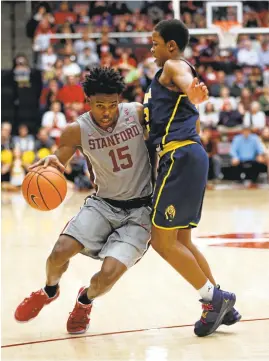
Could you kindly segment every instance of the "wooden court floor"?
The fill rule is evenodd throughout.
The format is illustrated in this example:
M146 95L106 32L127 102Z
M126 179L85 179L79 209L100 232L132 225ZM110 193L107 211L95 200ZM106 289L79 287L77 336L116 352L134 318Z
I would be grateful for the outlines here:
M86 194L69 192L66 201L56 210L49 212L39 212L28 207L20 194L2 194L2 360L65 360L77 360L106 361L111 360L134 361L175 361L182 360L205 361L269 360L269 189L254 189L252 190L229 190L207 191L202 220L199 226L193 233L193 240L207 256L216 279L222 288L235 292L237 296L237 307L243 316L243 321L231 327L221 326L216 333L206 338L197 338L193 333L193 323L199 319L201 312L198 293L190 286L151 249L137 265L127 272L111 292L96 301L93 309L90 329L87 334L79 337L72 337L66 333L66 321L73 307L79 287L88 283L92 274L99 270L100 263L81 255L73 259L61 282L61 295L58 300L42 310L37 318L28 323L17 324L13 316L17 305L32 292L44 286L45 276L45 261L59 233L66 223L79 209Z

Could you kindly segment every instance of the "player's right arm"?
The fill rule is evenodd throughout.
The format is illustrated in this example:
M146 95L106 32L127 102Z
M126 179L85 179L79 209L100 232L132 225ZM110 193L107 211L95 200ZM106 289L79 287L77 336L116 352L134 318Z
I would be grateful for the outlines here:
M46 167L49 165L57 168L61 171L64 172L67 163L74 154L78 146L81 146L81 136L79 123L75 122L74 123L68 124L65 129L64 129L60 138L59 148L55 151L54 155L50 155L40 160L29 167L30 170L38 166L42 166Z

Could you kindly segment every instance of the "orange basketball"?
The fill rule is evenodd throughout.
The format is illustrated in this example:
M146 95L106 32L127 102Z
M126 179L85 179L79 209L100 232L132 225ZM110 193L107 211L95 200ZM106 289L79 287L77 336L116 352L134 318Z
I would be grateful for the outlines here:
M35 168L26 175L22 184L22 192L25 199L28 204L32 207L39 210L44 211L48 211L54 209L60 205L63 201L66 195L67 191L67 185L66 180L63 174L55 168L50 166L46 168L42 166Z

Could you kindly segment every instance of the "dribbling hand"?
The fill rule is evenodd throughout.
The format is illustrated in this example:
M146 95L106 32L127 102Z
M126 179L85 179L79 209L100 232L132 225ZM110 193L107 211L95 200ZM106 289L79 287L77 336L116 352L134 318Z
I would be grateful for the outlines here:
M209 94L207 86L202 82L200 84L198 78L194 78L187 92L187 95L190 101L194 104L199 104L209 99L208 93Z
M49 166L55 167L56 168L62 172L66 171L65 170L65 166L61 163L56 155L50 155L40 160L29 167L29 170L31 170L39 166L43 166L45 168Z

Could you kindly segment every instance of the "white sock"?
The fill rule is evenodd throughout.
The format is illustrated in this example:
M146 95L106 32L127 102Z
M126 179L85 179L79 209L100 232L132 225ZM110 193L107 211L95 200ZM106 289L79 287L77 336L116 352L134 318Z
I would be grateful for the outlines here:
M200 289L198 290L201 297L204 301L212 301L213 297L214 290L214 286L208 279L204 286Z

